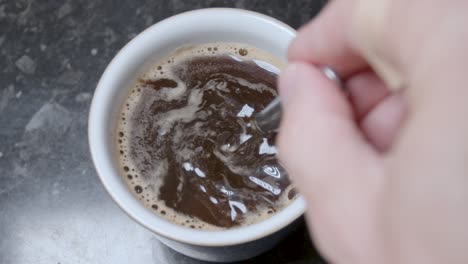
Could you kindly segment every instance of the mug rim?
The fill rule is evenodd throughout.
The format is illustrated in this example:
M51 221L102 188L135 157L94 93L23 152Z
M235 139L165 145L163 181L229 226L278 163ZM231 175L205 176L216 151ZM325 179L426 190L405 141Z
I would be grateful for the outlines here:
M105 112L100 104L103 99L104 84L110 82L114 77L112 72L116 69L125 67L120 65L120 61L126 59L126 51L135 48L142 39L144 35L153 34L157 29L170 24L177 20L182 20L192 16L208 16L213 12L225 12L241 16L247 16L255 20L260 20L288 33L293 38L296 32L293 28L281 21L274 18L254 11L232 8L206 8L189 11L172 16L156 23L142 31L126 44L113 58L104 71L96 87L91 104L88 120L88 141L93 164L102 183L107 192L121 209L136 222L150 230L155 234L176 241L188 244L202 246L227 246L247 243L260 239L277 232L290 224L301 216L305 211L304 197L300 196L291 203L270 217L253 224L219 231L201 230L190 229L171 222L160 217L141 204L150 214L154 215L150 221L133 209L131 204L122 197L112 186L114 181L121 180L122 176L106 169L105 165L115 167L108 163L110 158L103 158L107 143L97 141L98 135L102 131L97 124L104 121L96 117L96 113ZM133 195L127 185L128 195Z

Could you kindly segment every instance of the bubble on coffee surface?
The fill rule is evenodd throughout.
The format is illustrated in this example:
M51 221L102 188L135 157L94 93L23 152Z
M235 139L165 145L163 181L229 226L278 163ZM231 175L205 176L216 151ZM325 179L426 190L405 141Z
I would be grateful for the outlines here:
M276 95L276 76L282 63L267 53L250 46L232 43L211 43L179 48L170 55L156 63L140 77L131 89L122 109L122 114L119 119L116 138L123 177L137 198L155 213L167 220L186 227L213 230L236 226L253 224L269 217L295 199L296 195L291 196L292 187L284 171L275 158L274 135L266 137L249 125L252 116L262 110Z

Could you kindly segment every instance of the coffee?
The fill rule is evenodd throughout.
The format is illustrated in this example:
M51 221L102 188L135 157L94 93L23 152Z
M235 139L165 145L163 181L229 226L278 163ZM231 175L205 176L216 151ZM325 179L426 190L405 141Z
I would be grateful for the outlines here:
M280 62L267 53L248 45L229 43L212 43L201 45L179 48L166 58L156 63L139 77L131 89L121 111L117 129L117 148L122 174L128 185L138 199L160 216L170 221L187 227L211 230L251 224L263 220L287 205L297 196L284 170L275 158L274 134L264 136L250 124L252 116L260 111L277 95L276 82Z

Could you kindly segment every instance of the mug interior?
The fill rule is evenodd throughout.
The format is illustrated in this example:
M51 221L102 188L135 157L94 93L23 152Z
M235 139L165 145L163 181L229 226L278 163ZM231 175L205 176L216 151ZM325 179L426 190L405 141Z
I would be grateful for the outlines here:
M277 231L286 226L302 215L305 209L305 205L301 196L289 205L266 220L248 226L219 231L194 230L177 225L159 217L141 203L132 193L119 173L116 147L114 141L116 128L117 116L126 97L130 86L141 72L153 62L163 58L180 46L213 42L234 42L248 44L261 49L275 56L279 59L286 61L286 52L289 43L295 35L295 30L275 19L264 15L244 10L221 8L214 8L192 11L171 17L152 26L141 33L128 43L115 57L108 66L101 78L96 89L91 106L90 112L88 133L91 152L94 164L102 182L109 194L125 212L138 222L158 235L184 243L206 246L228 246L252 241L266 236Z

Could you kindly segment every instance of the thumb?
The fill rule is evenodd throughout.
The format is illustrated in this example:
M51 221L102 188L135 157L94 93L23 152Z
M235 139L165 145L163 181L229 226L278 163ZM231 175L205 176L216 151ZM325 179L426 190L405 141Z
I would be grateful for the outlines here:
M351 107L342 91L332 81L328 80L318 68L312 65L303 63L292 63L282 72L279 82L279 86L283 109L283 116L278 139L279 157L292 175L298 181L313 181L315 186L320 185L320 189L341 178L362 177L361 175L349 175L352 169L364 164L371 158L376 159L376 154L368 144L355 123Z
M356 245L368 245L373 248L375 233L375 217L376 197L382 183L382 169L380 157L365 140L354 121L352 110L344 95L336 85L325 77L319 69L311 65L302 63L292 63L280 74L279 89L283 107L283 116L278 138L279 158L297 187L306 200L308 208L307 217L318 246L324 255L339 264L339 260L348 261L345 257L362 260L368 252L357 249Z

